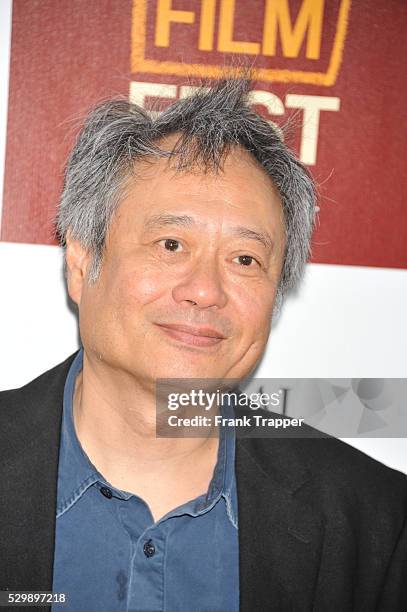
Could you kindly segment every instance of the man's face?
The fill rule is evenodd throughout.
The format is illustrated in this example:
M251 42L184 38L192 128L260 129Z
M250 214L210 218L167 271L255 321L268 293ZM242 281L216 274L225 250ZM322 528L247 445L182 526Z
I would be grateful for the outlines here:
M283 215L280 199L269 178L244 149L235 149L227 157L223 173L205 175L197 171L175 175L165 159L149 164L137 163L137 179L130 186L112 221L106 240L106 249L100 277L94 286L74 274L68 284L71 297L78 303L81 339L88 355L109 367L132 375L141 383L150 385L157 378L183 377L188 378L243 378L253 369L264 351L270 328L272 310L281 271L285 244ZM68 267L79 257L69 255L68 241Z

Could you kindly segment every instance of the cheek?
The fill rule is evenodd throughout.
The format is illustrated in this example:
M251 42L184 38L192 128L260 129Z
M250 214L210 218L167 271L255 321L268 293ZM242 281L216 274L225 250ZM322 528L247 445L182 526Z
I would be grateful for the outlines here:
M258 282L249 287L245 284L234 286L232 301L234 309L241 323L241 336L248 339L255 340L268 337L271 320L271 317L276 291L275 285L269 282Z
M168 278L165 278L162 273L158 272L156 268L147 265L142 268L125 269L117 270L111 288L110 301L112 298L117 309L130 316L134 316L138 309L160 298L166 291L166 282L168 285Z

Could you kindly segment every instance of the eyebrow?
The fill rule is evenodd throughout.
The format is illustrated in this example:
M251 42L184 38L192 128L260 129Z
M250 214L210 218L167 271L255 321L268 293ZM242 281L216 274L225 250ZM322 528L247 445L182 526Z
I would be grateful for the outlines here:
M239 227L233 228L233 232L242 237L254 240L261 243L266 249L272 250L274 246L273 241L267 231L261 232L248 228L241 226L237 226Z
M177 215L162 213L163 214L154 215L149 218L146 222L145 226L147 230L149 230L167 226L168 225L187 226L191 226L195 225L195 220L191 217L187 215Z
M147 230L151 230L172 225L184 227L190 227L198 225L193 217L186 215L176 215L165 213L154 215L147 220L145 226ZM241 237L256 241L263 245L267 249L272 250L274 246L273 240L267 231L262 231L262 232L243 226L237 226L232 228L233 233Z

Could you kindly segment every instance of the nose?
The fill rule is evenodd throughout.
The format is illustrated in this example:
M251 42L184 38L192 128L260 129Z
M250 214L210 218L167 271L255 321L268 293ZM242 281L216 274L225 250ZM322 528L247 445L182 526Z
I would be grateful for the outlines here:
M189 272L188 276L183 278L174 288L172 292L174 300L178 303L187 302L195 304L200 308L208 308L212 307L223 308L227 302L227 297L215 258L206 258L200 260Z

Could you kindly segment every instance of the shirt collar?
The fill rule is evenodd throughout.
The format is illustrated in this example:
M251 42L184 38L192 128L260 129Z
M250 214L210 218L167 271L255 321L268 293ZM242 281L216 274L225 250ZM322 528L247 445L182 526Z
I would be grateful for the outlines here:
M82 448L76 434L74 426L72 410L76 377L81 371L83 363L83 348L81 348L71 364L65 383L63 399L63 408L59 457L57 505L57 517L67 511L88 488L99 479L99 473Z
M223 426L219 428L219 441L217 462L214 471L203 506L204 508L211 507L221 496L225 499L228 516L233 525L237 528L237 500L234 463L235 463L235 427ZM220 406L220 412L223 417L228 418L234 418L234 408L232 404L227 403Z
M92 463L82 447L76 434L73 418L73 397L76 378L83 366L83 348L82 346L72 363L67 376L64 389L58 476L57 511L57 517L67 511L84 493L89 487L98 482L108 487L119 497L129 499L132 494L117 489L107 482ZM235 454L235 434L234 427L220 427L220 436L217 461L207 493L196 507L196 515L209 510L221 496L225 499L228 516L233 525L237 528L237 501L234 462ZM234 417L234 408L230 405L221 406L221 412L224 417Z

